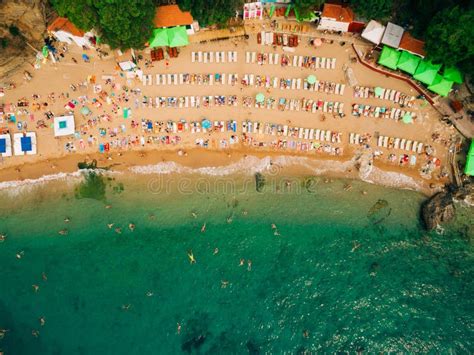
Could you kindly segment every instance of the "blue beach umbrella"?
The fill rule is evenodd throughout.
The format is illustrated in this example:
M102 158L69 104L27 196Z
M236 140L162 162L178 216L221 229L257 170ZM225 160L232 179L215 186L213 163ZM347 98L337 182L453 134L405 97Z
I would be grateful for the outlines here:
M202 126L204 129L208 129L212 127L212 123L209 120L205 119L202 122Z

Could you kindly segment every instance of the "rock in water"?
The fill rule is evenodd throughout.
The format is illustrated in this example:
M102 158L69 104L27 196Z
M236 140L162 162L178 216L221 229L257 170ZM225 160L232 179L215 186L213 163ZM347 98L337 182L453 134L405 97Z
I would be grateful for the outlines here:
M454 208L454 204L451 192L447 191L443 191L435 195L423 204L421 213L423 221L427 230L434 230L437 226L450 221L454 216L455 209Z

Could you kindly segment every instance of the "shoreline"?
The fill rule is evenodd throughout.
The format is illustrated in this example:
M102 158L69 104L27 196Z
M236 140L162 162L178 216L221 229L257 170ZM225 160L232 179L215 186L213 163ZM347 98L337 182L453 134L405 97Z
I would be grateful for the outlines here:
M359 180L364 182L391 188L406 189L419 192L428 197L440 191L443 187L430 188L431 181L420 179L395 166L387 166L378 162L374 166L371 173L366 177L361 177L356 167L356 163L352 157L322 156L309 156L305 154L286 154L280 151L239 149L219 150L196 148L186 150L184 154L180 155L183 150L178 148L170 150L137 150L107 154L77 154L40 160L32 163L7 167L0 169L0 191L15 186L22 186L44 182L71 178L80 176L78 162L97 160L97 168L106 168L113 173L124 173L128 175L194 174L213 177L224 176L242 173L248 175L252 175L258 172L282 176L321 176L330 178Z

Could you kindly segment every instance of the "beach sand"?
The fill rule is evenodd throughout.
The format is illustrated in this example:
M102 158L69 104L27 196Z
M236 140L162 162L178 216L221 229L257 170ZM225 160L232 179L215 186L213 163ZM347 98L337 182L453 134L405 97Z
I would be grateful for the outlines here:
M3 103L13 103L24 97L32 103L32 94L42 95L38 102L48 101L47 109L58 115L65 113L64 105L68 102L67 98L59 99L60 92L69 95L69 100L87 95L92 115L84 118L79 112L81 105L77 105L74 111L76 127L86 133L81 137L85 142L90 134L95 137L94 143L81 149L78 140L73 137L53 138L52 121L45 121L48 128L35 128L37 120L44 119L44 109L33 113L33 119L25 115L18 115L16 120L28 123L27 131L36 131L39 150L37 156L26 156L3 158L0 164L0 181L35 179L45 175L76 171L78 161L97 159L100 166L109 165L115 170L125 171L134 166L155 164L165 161L174 161L187 167L223 166L240 161L246 154L262 158L266 156L301 156L327 167L332 164L333 168L324 169L326 174L332 173L357 178L356 169L339 171L338 163L351 161L361 146L348 145L350 133L393 136L430 144L434 149L434 154L441 162L441 168L446 166L447 150L446 143L454 132L440 123L439 114L422 100L416 100L414 107L409 110L417 114L416 123L407 125L394 120L365 117L358 118L351 116L351 104L357 103L392 107L396 104L384 100L353 98L353 89L346 85L344 96L299 90L261 89L236 85L187 85L145 86L137 79L128 81L120 76L115 62L130 59L130 51L119 57L115 51L106 59L98 59L92 49L86 52L91 58L90 64L81 61L82 51L71 45L63 60L56 64L47 63L35 72L27 63L24 68L33 73L34 78L28 83L22 79L22 70L10 79L17 84L16 89L6 91ZM194 43L181 49L179 57L170 59L167 66L164 61L154 62L152 67L143 70L144 74L171 73L239 73L239 80L245 73L275 76L279 78L305 78L310 74L315 74L318 80L346 83L343 66L351 66L360 86L380 86L416 96L416 92L407 83L374 72L358 63L350 63L350 56L354 54L348 42L343 46L336 42L315 49L307 44L308 38L303 36L295 54L335 57L337 61L336 70L320 69L316 70L270 65L245 64L245 51L258 51L284 53L281 48L258 45L255 34L251 34L249 39L229 40L212 43ZM241 121L248 120L342 132L342 143L334 145L344 149L341 156L328 155L311 151L303 153L251 146L240 143L234 145L229 149L220 149L221 139L229 140L230 132L216 132L205 134L178 133L181 139L178 145L136 144L120 151L113 150L107 155L98 153L98 144L109 142L112 138L99 136L98 129L112 130L126 124L126 132L117 137L133 137L148 136L139 128L131 128L130 123L132 119L139 123L142 118L157 121L179 120L198 121L208 117L211 121L235 119L238 123L237 136L241 131ZM132 117L124 120L120 109L116 115L111 112L111 106L104 103L100 109L90 103L91 98L98 98L90 85L73 92L68 86L86 81L88 75L95 75L98 83L110 94L110 87L105 85L101 75L112 75L115 82L140 91L145 96L224 95L238 95L239 103L236 107L186 108L134 108L135 97L141 101L142 96L130 96L129 102L118 102L119 107L132 107ZM346 115L343 119L326 114L323 121L321 113L313 114L305 112L270 110L244 107L241 102L242 96L254 96L260 92L275 97L319 99L344 102ZM424 161L424 155L419 155L417 165L412 167L389 163L387 157L390 151L382 148L383 156L374 160L375 171L368 180L393 186L399 182L395 176L403 176L418 183L417 189L426 193L435 191L430 185L440 187L447 182L449 178L439 178L440 168L436 169L430 179L421 179L419 171ZM238 63L191 63L191 51L232 50L238 52ZM102 120L96 125L88 124L89 118L110 113L111 121ZM209 149L195 149L195 138L209 139ZM64 145L72 141L77 149L74 153L65 152ZM256 135L255 140L268 143L276 138ZM4 122L1 126L9 128L12 134L19 130L12 124ZM435 132L440 134L440 139L434 143L430 137ZM183 149L188 153L186 157L177 155L177 149ZM55 100L46 100L49 93L55 93ZM370 146L375 149L376 143L373 137ZM73 63L71 57L79 60L78 64ZM142 56L149 58L146 50ZM116 98L122 91L116 90Z

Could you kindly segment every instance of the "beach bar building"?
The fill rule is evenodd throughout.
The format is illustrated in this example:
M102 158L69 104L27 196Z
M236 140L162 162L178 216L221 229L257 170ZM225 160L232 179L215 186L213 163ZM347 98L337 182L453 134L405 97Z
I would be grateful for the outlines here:
M354 21L354 13L349 7L336 4L325 3L321 16L318 28L320 30L326 30L346 32L350 31L350 26Z
M190 12L181 10L178 5L166 5L162 6L157 6L154 19L154 24L156 29L167 28L169 29L177 27L184 27L185 31L184 31L187 35L191 35L199 30L199 26L197 22L193 18Z
M75 133L75 125L74 116L72 115L65 115L63 116L59 116L54 118L54 133L55 137L58 137L72 135Z
M386 27L384 34L381 40L381 44L383 44L398 49L403 36L404 30L402 27L397 25L390 22L389 22Z
M91 32L85 32L79 29L71 22L66 18L62 17L58 17L48 26L47 30L56 37L58 41L63 42L70 44L74 43L81 47L85 46L89 46L92 44L89 38L94 38L94 34Z
M381 41L385 31L385 26L374 20L371 20L363 31L361 35L362 37L363 38L376 45L379 45Z

